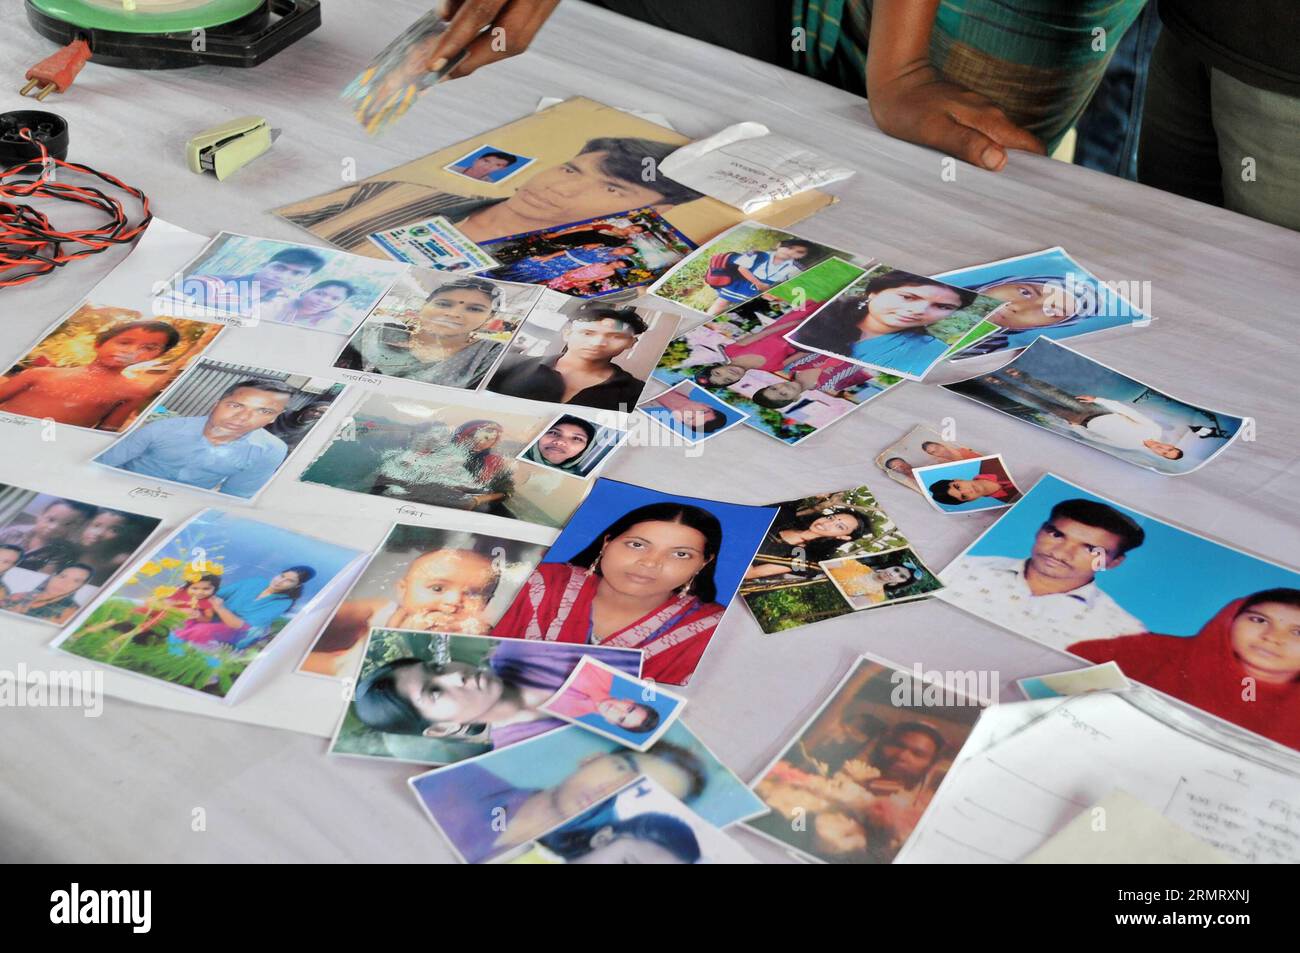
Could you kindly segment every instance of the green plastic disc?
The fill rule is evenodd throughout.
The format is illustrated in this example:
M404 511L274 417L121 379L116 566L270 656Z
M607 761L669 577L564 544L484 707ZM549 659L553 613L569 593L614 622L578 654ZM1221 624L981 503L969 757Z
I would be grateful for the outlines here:
M240 19L261 7L263 0L29 0L32 6L45 15L81 28L139 34L173 33L212 28Z

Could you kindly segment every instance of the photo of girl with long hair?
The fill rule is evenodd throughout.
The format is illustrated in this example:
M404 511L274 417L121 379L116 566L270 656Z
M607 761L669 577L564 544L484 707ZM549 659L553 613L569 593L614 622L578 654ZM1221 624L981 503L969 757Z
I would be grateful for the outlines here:
M800 347L915 380L921 380L968 331L1005 305L1000 301L960 287L882 265L870 270L786 336L788 341Z
M642 649L645 653L643 677L670 684L685 684L696 668L776 510L682 497L604 479L599 481L492 632L495 637L537 639Z

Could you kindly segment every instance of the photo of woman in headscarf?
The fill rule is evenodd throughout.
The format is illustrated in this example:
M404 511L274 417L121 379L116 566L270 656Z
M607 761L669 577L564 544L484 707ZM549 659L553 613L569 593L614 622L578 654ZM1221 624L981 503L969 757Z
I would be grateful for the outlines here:
M499 423L486 419L475 419L460 425L448 433L444 426L431 426L405 449L397 448L381 451L379 467L369 491L375 494L396 497L410 502L480 511L506 516L512 515L505 503L515 487L513 462L492 449L501 441L503 429Z
M598 429L597 425L585 419L571 415L563 415L555 420L522 455L520 459L577 476L585 475L591 468L588 452L596 441Z
M621 515L567 561L541 564L491 633L496 636L644 649L643 678L682 685L696 666L726 608L716 602L715 564L723 543L722 524L714 514L697 506L661 501L637 507Z
M494 322L500 323L503 300L502 286L477 276L448 279L429 292L417 310L406 308L414 278L400 284L377 306L375 314L358 329L335 361L336 367L451 387L476 388L506 345L483 331ZM507 325L511 329L518 324L518 315Z
M1235 599L1218 611L1194 636L1176 636L1147 633L1076 642L1066 650L1095 663L1116 661L1127 676L1233 723L1292 748L1300 748L1300 616L1300 589L1275 587Z

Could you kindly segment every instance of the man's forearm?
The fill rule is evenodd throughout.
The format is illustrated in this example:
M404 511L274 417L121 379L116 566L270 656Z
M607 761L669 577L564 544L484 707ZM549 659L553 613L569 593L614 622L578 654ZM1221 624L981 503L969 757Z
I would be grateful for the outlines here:
M869 99L872 89L920 66L928 65L930 40L939 0L874 0L868 50L866 83Z

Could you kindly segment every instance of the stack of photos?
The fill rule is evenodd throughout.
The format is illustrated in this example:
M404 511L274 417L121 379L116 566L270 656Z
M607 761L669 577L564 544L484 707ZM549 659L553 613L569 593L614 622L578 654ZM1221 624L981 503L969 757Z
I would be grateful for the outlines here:
M540 708L544 712L642 752L652 747L681 715L687 699L663 689L651 681L645 681L602 661L593 652L593 657L582 658L562 686ZM521 645L535 644L524 640Z
M343 393L345 386L328 379L204 358L197 362L152 405L131 429L93 459L95 463L125 472L249 501L258 496Z
M156 518L0 483L0 611L59 626L70 621L132 557L160 523Z
M850 489L783 502L738 590L762 630L769 634L797 628L865 609L924 598L943 587L910 548L908 542L865 485Z
M644 776L619 793L610 797L552 832L503 856L496 862L518 864L751 864L758 862L718 828L707 821L653 779Z
M648 752L638 752L573 725L520 743L422 774L408 781L419 802L460 859L471 864L491 861L543 836L644 777L653 781L716 828L753 818L766 810L764 804L679 721Z
M353 676L363 656L366 637L372 628L451 634L483 635L490 631L544 555L546 546L493 535L396 523L315 640L299 667L300 672L339 678Z
M851 259L851 254L803 238L785 230L746 220L715 237L695 251L650 287L650 293L690 310L713 317L758 297L825 260L832 258Z
M868 656L860 657L818 710L753 784L771 813L747 823L747 827L814 862L842 864L891 864L929 805L981 713L980 703L946 686L921 682L914 675Z
M501 264L492 275L504 280L534 284L577 297L595 298L648 286L694 249L695 245L652 208L646 207L497 239L485 244L483 249Z
M676 495L600 478L492 631L492 636L643 649L643 677L668 684L686 684L698 665L776 512L774 508L739 505Z
M942 386L978 403L1149 470L1168 476L1188 474L1214 459L1234 441L1243 429L1244 418L1187 403L1051 340L1040 338L995 372Z
M550 418L485 408L472 400L428 402L374 393L368 396L336 433L332 441L302 473L301 481L391 499L398 513L422 513L421 507L441 507L485 513L553 527L562 526L586 493L588 484L546 467L518 459L520 452L542 433Z
M887 390L900 379L840 359L794 346L784 336L863 274L863 269L833 256L683 334L670 344L653 375L670 386L687 380L747 415L746 425L789 444L796 444Z
M432 765L448 764L508 746L564 726L568 719L546 706L565 688L582 663L600 659L606 671L634 679L640 673L642 658L639 650L378 628L370 630L359 675L330 748L330 753ZM620 697L596 714L613 728L624 722L633 726L648 723L655 708L639 701L624 706Z
M985 323L987 336L997 331L991 323L1007 305L997 299L874 261L864 273L829 302L813 312L785 338L796 346L912 380L921 380L932 369L952 354L958 342L968 346L972 329Z
M522 399L632 413L640 399L648 378L675 332L680 318L670 312L580 300L548 292L530 314L486 385L487 390Z
M989 455L945 438L938 432L923 425L918 425L897 441L876 456L875 465L894 481L914 491L921 492L913 474L915 470L941 463L952 463L981 458Z
M349 254L338 250L222 232L160 291L160 300L177 304L187 313L230 316L236 324L254 324L264 321L337 334L348 334L367 316L406 267L400 264Z
M53 644L66 653L195 692L234 702L248 670L278 645L292 640L295 621L334 596L337 583L360 557L360 552L273 525L215 510L205 510L183 525L132 567L123 582L102 592L78 623Z
M1049 474L940 574L946 587L939 598L1011 631L1095 663L1116 661L1126 676L1288 747L1300 749L1300 572L1264 560L1124 506Z
M480 244L508 236L544 230L651 206L697 245L740 221L742 213L660 174L647 180L644 173L688 141L683 135L645 119L589 99L572 98L511 123L330 192L275 209L277 214L332 245L362 254L377 254L368 236L385 229L416 224L441 215L469 239ZM830 203L829 195L809 191L763 209L763 220L786 226Z
M1005 462L999 454L966 460L939 463L915 469L913 475L916 486L935 508L944 513L963 513L983 511L1011 506L1023 496L1010 475Z
M504 351L542 292L538 288L472 276L459 276L424 268L412 268L398 279L343 348L335 362L335 367L376 375L464 389L476 389Z
M0 412L110 433L122 432L183 371L208 349L224 328L220 324L150 313L113 303L86 300L47 331L35 345L12 365L0 382Z
M1103 282L1059 247L939 274L935 278L1005 302L1009 305L987 318L987 326L976 326L968 337L973 343L958 342L953 361L1026 347L1041 336L1060 341L1112 328L1147 323L1151 317L1112 286Z

